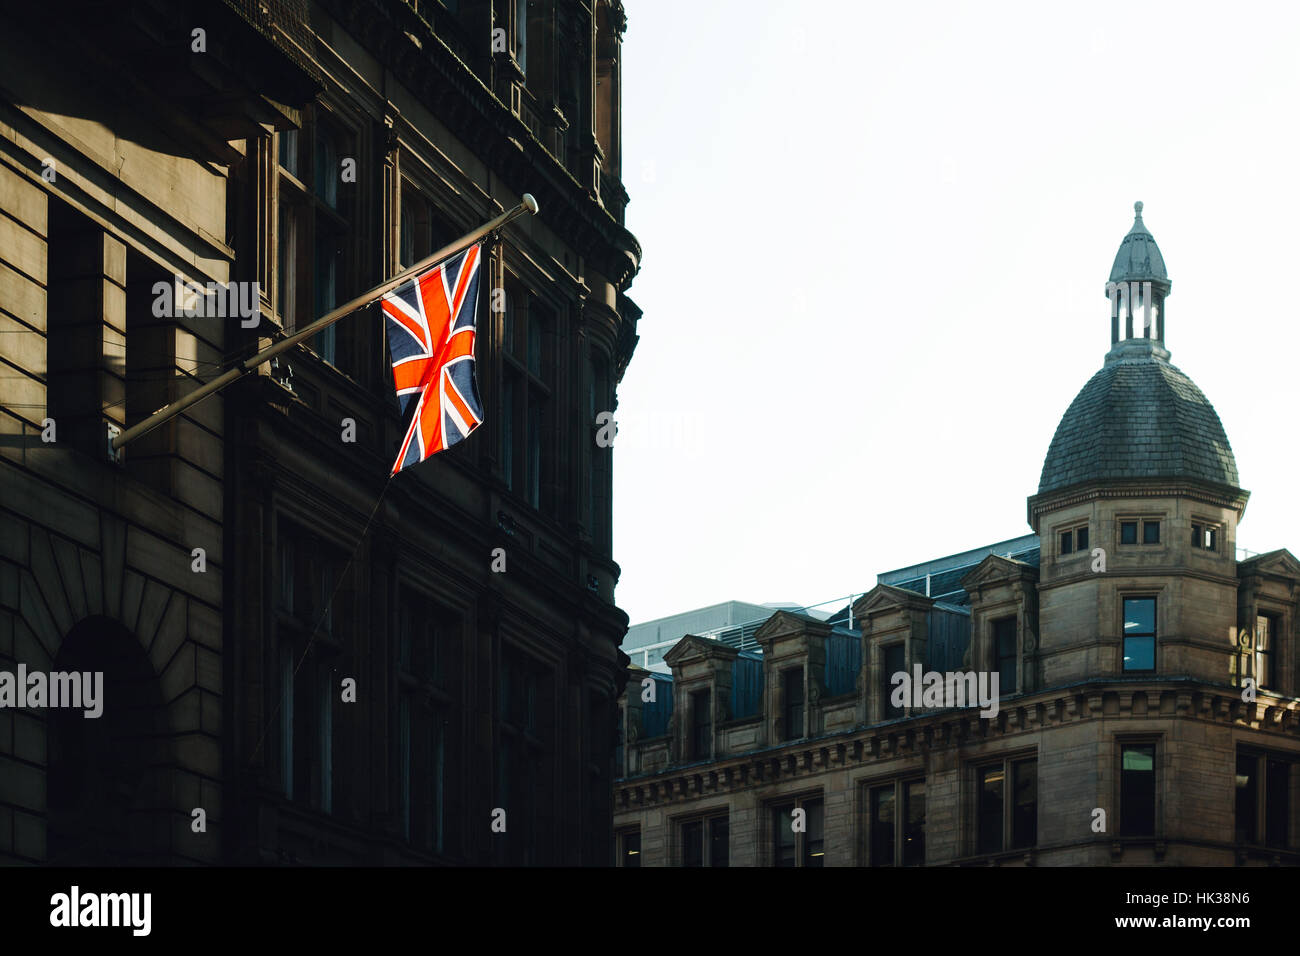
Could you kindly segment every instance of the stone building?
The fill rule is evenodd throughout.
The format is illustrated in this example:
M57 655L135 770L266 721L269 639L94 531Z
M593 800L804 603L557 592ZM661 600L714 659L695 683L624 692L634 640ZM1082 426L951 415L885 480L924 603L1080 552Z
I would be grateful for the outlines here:
M1237 560L1236 534L1247 500L1226 435L1210 403L1187 375L1172 365L1165 341L1169 276L1138 205L1134 225L1121 244L1107 288L1112 307L1110 352L1066 412L1051 443L1027 514L1039 546L985 556L953 582L950 565L936 568L935 596L928 596L930 574L899 584L880 583L843 613L825 622L783 611L772 615L756 634L762 655L749 655L698 636L684 636L666 655L671 681L632 668L623 703L626 739L614 798L618 865L1293 865L1300 861L1300 665L1296 645L1300 563L1285 550ZM998 712L986 718L959 697L894 700L892 675L913 671L999 676Z
M125 4L56 0L7 7L0 27L0 463L0 671L104 671L104 714L0 707L0 862L113 863L205 862L603 864L610 858L614 710L627 659L617 650L628 621L612 600L619 570L611 555L611 451L595 443L595 427L634 351L639 310L627 296L641 250L623 224L627 196L620 182L620 0L134 0ZM106 437L517 203L530 192L542 213L513 223L485 252L476 365L487 422L465 442L391 481L377 507L402 434L378 309L357 314L112 456ZM212 313L159 315L156 296L178 276L188 283L257 283L249 317ZM491 830L495 808L506 810L505 833Z

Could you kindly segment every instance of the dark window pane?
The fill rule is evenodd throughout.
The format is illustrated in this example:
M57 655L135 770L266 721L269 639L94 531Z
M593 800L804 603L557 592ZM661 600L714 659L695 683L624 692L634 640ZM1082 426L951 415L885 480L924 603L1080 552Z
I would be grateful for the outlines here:
M804 711L803 672L802 667L786 671L783 675L785 711L784 728L786 741L804 737Z
M1155 836L1155 794L1154 745L1125 746L1122 751L1121 790L1121 836Z
M1154 598L1126 598L1123 605L1124 615L1124 656L1123 669L1127 671L1143 671L1155 669L1154 655L1156 626L1155 619L1156 610Z
M903 861L904 866L917 866L925 864L925 781L913 781L904 785L904 802Z
M895 861L895 835L896 829L894 807L896 788L892 785L871 789L870 797L870 865L878 867L893 866Z
M994 621L994 628L996 663L999 674L999 693L1004 694L1016 692L1017 666L1016 631L1016 618L1009 617Z
M772 814L774 857L774 865L778 867L792 867L796 866L795 845L795 835L792 829L794 806L790 805L774 808Z
M1074 550L1073 545L1073 535L1072 531L1065 531L1060 534L1060 554L1065 555L1070 554Z
M1257 837L1258 786L1257 773L1258 758L1253 755L1239 754L1237 758L1235 781L1235 841L1239 843L1254 843Z
M896 644L884 648L884 668L882 678L882 691L884 698L884 711L886 719L894 718L903 716L904 711L902 707L895 706L891 700L895 685L890 681L894 674L905 671L904 644Z
M1143 539L1145 544L1150 544L1159 543L1160 539L1160 523L1157 521L1145 521L1143 524Z
M803 801L802 806L806 812L805 823L803 863L804 867L822 867L824 863L824 846L823 837L824 811L823 800Z
M299 129L283 130L279 135L279 161L286 171L295 177L299 177Z
M1272 683L1271 664L1272 635L1274 630L1272 617L1262 615L1257 617L1255 639L1255 674L1257 686L1261 688L1270 687Z
M1088 547L1088 529L1086 526L1077 529L1075 537L1076 539L1076 551L1085 551Z
M527 363L529 372L536 376L541 377L543 372L543 356L542 352L543 338L543 331L542 319L539 314L540 306L535 302L529 312L528 325L528 346Z
M682 825L682 866L687 867L702 867L704 863L703 823L699 821L693 821Z
M507 375L503 384L503 393L501 410L502 473L508 490L515 489L515 465L514 450L516 439L515 423L516 385L514 377Z
M640 830L624 834L622 852L623 856L622 863L623 867L640 867Z
M995 853L1002 850L1003 836L1003 809L1004 775L1003 767L999 766L984 768L980 771L979 780L980 784L978 800L978 853Z
M1014 792L1012 848L1033 847L1037 841L1037 811L1036 760L1017 761L1013 766Z
M539 392L530 390L530 397L528 411L528 420L527 479L525 488L528 501L534 508L540 508L541 498L543 443L543 405L545 400Z
M1289 791L1289 778L1291 766L1288 762L1269 759L1267 763L1265 813L1265 842L1268 847L1286 847L1288 840L1288 822L1290 814Z
M1137 541L1137 522L1121 522L1120 528L1121 534L1120 540L1122 544L1135 544Z
M1192 546L1195 548L1202 548L1204 545L1204 535L1202 525L1192 523Z
M709 865L713 867L729 867L729 819L725 817L718 817L709 821Z
M692 742L692 759L702 759L708 757L711 752L712 737L711 714L711 693L707 691L694 692L691 696Z
M1155 643L1154 638L1148 637L1125 638L1124 647L1124 671L1149 671L1155 669L1154 658Z

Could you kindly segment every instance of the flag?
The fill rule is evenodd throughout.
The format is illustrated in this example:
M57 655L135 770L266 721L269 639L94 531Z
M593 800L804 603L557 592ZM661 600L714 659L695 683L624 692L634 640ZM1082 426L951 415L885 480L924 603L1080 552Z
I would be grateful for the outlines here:
M483 411L474 376L477 296L481 247L477 244L401 284L382 298L381 307L387 318L388 340L398 401L404 416L414 400L415 409L392 470L393 474L463 440L483 422Z

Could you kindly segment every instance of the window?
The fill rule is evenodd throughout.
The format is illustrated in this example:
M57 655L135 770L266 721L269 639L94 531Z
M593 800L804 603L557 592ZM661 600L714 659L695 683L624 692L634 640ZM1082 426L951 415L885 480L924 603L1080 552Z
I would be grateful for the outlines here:
M784 708L784 740L795 740L804 737L804 701L803 668L794 668L782 672L782 685Z
M624 706L618 706L617 711L617 718L614 757L614 778L622 778L625 774L625 749L626 731L625 727L626 713Z
M1123 603L1124 624L1123 653L1123 671L1155 671L1156 619L1156 600L1152 597L1124 598Z
M977 854L990 854L1033 847L1037 844L1037 758L1007 760L977 768L975 776L976 794L976 825L975 844Z
M1194 522L1191 526L1191 543L1193 548L1210 551L1218 551L1219 529L1215 526Z
M820 867L824 865L824 844L823 840L824 806L822 798L804 798L771 808L771 822L773 830L774 865L778 867Z
M340 745L333 733L333 708L339 699L336 660L344 639L350 599L345 587L335 588L343 561L326 543L297 526L281 520L277 528L278 607L276 617L278 652L280 712L280 764L282 792L291 800L327 813L335 811L335 765Z
M1011 848L1033 847L1037 841L1037 803L1036 780L1036 760L1016 761L1012 766L1013 778L1012 833Z
M1062 557L1075 552L1082 552L1087 550L1088 544L1088 528L1086 524L1078 527L1065 530L1059 533L1060 546L1059 552Z
M399 253L399 270L408 268L456 239L460 233L436 210L435 204L409 180L403 179L401 185Z
M1274 675L1272 665L1274 636L1277 631L1277 620L1273 615L1259 614L1256 619L1254 650L1254 672L1257 688L1272 688Z
M1120 805L1121 816L1120 825L1120 836L1154 836L1156 823L1155 744L1133 744L1121 746Z
M1158 544L1160 541L1160 521L1143 521L1143 544Z
M1235 843L1254 843L1258 841L1258 805L1259 801L1258 768L1260 757L1252 754L1238 753L1235 780Z
M550 767L553 732L551 685L549 675L542 665L515 648L505 648L499 672L498 713L500 739L497 770L499 806L507 811L508 831L495 836L502 862L518 866L550 863L549 795L552 791Z
M120 389L118 361L108 362L108 352L117 338L103 322L110 279L103 274L107 243L113 242L95 222L51 195L48 207L47 285L45 355L47 380L45 413L57 423L57 448L72 448L101 459L105 454L105 407L122 396L109 397L110 390ZM40 341L39 335L24 333L4 336L25 341ZM132 372L134 343L127 349L128 375ZM27 409L38 423L43 416L34 408ZM127 413L134 411L129 393ZM159 361L167 362L166 356L159 354Z
M870 861L872 866L893 866L895 862L896 821L895 806L895 786L872 788L870 795L870 810L871 814L870 831L871 846Z
M528 9L530 0L515 0L515 14L514 18L515 34L513 54L521 72L526 74L527 70Z
M598 417L602 411L611 411L608 365L604 358L593 351L588 354L586 371L588 384L587 413L592 436L589 449L588 500L589 505L588 524L593 540L599 550L607 552L610 546L611 505L610 482L612 447L608 445L602 447L597 441L601 427L598 423Z
M555 316L540 300L530 297L516 286L507 290L504 322L502 402L501 411L502 471L507 488L519 495L534 508L549 513L553 510L555 497L551 477L553 440L551 400L555 370L554 348Z
M683 822L680 827L682 845L681 862L682 867L729 867L729 817L726 813Z
M641 842L641 836L639 828L617 832L615 841L616 851L616 866L634 868L640 868Z
M279 186L277 308L283 329L291 332L328 312L353 293L354 197L355 181L343 181L344 161L357 158L356 138L320 107L305 120L302 130L289 130L279 133ZM312 346L327 363L340 365L337 344L340 326L332 326L313 337ZM354 335L348 338L348 346L354 351L361 338ZM353 359L347 365L349 372L363 367Z
M999 853L1003 847L1003 832L1005 767L1001 764L981 769L979 776L978 811L978 853Z
M905 649L903 643L899 643L883 647L884 666L882 674L881 689L883 704L884 719L892 719L904 716L904 707L893 705L891 697L895 687L891 681L894 674L905 671Z
M867 806L869 818L866 830L868 837L868 864L873 867L906 866L919 866L924 864L925 846L925 780L895 781L893 783L869 788ZM901 813L895 811L901 806Z
M711 693L708 689L694 692L690 695L691 711L691 759L705 759L712 755Z
M397 638L398 752L399 783L398 802L403 836L419 848L434 852L445 852L449 835L446 825L448 789L455 776L449 751L454 742L453 719L454 658L459 650L457 622L423 596L404 589L401 597Z
M135 425L169 402L177 378L175 319L153 316L153 287L158 281L172 286L174 277L128 246L126 273L126 368L125 425ZM171 449L175 447L175 421L141 436L132 443L124 461L127 471L166 495L172 491ZM71 343L51 327L51 339L58 342L58 350L67 350ZM51 282L49 293L51 302L57 302L60 293ZM61 427L64 420L51 413ZM75 329L66 332L75 337ZM52 223L55 218L51 201ZM51 273L56 268L52 258ZM52 309L48 314L55 319Z
M1006 617L993 622L995 665L999 675L999 694L1015 693L1016 689L1017 667L1017 621L1015 617Z
M1265 763L1266 771L1265 806L1265 844L1270 847L1284 847L1288 845L1288 824L1291 813L1290 794L1290 784L1291 762L1278 759L1267 759Z
M1137 544L1138 522L1134 521L1124 521L1120 523L1120 544Z

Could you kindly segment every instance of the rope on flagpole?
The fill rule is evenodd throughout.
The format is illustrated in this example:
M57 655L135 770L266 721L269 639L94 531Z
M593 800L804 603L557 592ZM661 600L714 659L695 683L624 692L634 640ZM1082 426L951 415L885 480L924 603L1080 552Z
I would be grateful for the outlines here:
M333 589L313 628L306 645L294 668L291 676L295 679L307 657L322 624L329 615L333 603L366 538L371 525L395 476L394 472L386 478L378 498L364 524L356 545L343 569L339 574ZM285 701L285 696L283 692L268 718L244 769L251 768L259 753L271 728Z

